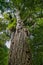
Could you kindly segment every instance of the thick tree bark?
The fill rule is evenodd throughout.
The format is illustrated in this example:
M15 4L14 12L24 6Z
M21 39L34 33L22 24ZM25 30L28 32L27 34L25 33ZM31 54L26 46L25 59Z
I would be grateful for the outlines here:
M8 65L32 65L31 54L30 49L26 41L27 35L22 25L21 19L18 18L21 18L17 15L19 14L16 15L18 16L17 19L17 24L16 31L14 37L12 42L11 40L11 42L10 55Z

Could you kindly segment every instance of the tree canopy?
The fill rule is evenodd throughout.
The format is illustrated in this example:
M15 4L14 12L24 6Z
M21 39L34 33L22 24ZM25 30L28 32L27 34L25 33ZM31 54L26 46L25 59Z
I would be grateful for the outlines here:
M0 6L1 14L0 12L1 15L0 16L2 15L2 17L0 17L0 42L0 46L3 45L5 45L6 40L9 40L10 36L11 37L9 33L10 32L6 30L9 29L10 31L13 27L15 31L16 29L16 16L15 18L16 9L19 10L20 14L20 16L24 24L24 27L28 29L30 32L30 36L28 40L29 42L30 40L31 53L32 51L33 65L38 65L39 65L43 63L43 0L8 0L10 1L4 0L0 0ZM0 49L1 51L1 46ZM4 48L2 51L3 52ZM4 63L3 65L5 65ZM4 54L5 53L3 53L3 54ZM36 64L36 63L37 63L38 64ZM1 65L2 65L2 64L1 63Z

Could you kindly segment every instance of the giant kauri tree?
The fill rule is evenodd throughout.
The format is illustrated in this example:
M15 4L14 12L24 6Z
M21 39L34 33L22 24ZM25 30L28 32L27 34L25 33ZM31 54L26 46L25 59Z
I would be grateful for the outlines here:
M37 0L39 1L31 0L22 0L24 1L20 0L17 0L13 1L15 0L10 1L14 4L11 5L13 5L15 13L16 21L17 25L16 26L16 30L12 38L13 38L11 42L10 53L10 55L8 65L32 65L32 61L31 52L30 48L26 41L26 40L29 36L28 30L25 28L26 23L24 22L28 20L28 18L29 16L31 20L31 14L36 11L34 10L37 9L36 7L38 6L38 8L40 9L43 7L37 5L41 5L39 4L43 5L42 4L42 1ZM30 23L34 25L35 22L31 23L33 22ZM40 17L40 16L39 15L39 17ZM25 23L25 24L24 25L24 23ZM28 24L27 23L27 25L28 25ZM13 30L13 32L14 32L14 31Z
M37 25L36 25L37 23L36 23L36 20L37 18L43 18L43 12L42 11L43 11L43 0L9 0L9 5L8 6L10 9L13 12L14 18L12 19L11 15L7 19L11 22L11 26L9 25L8 28L10 28L9 30L11 31L11 47L10 47L9 60L8 60L8 65L22 65L23 64L23 65L32 65L32 54L31 54L31 50L29 45L29 42L27 43L27 40L30 37L31 39L33 39L33 37L29 35L33 35L29 32L29 30L31 31L30 28L32 28L32 30L35 29L35 27L37 27ZM15 20L15 19L17 19ZM14 23L12 24L12 23ZM29 28L29 27L31 27ZM9 18L10 17L10 18ZM14 25L13 25L14 24ZM11 27L11 28L10 27ZM29 30L28 29L29 29ZM32 32L33 32L33 31Z
M26 65L31 65L32 64L31 61L32 63L31 58L30 47L29 49L27 42L26 44L26 39L28 36L28 31L23 27L23 23L20 17L19 12L20 11L16 10L16 17L17 21L16 32L14 34L13 38L11 42L11 46L10 53L9 61L8 65L23 65L21 64Z

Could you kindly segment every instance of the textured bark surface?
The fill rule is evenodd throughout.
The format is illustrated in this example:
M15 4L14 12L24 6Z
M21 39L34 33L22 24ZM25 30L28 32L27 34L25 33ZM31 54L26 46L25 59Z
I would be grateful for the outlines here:
M17 10L16 11L16 16L17 22L16 31L14 36L12 36L11 44L10 53L9 61L8 65L32 65L31 60L31 55L29 47L26 41L26 39L28 35L27 36L27 32L23 27L23 23L21 19L19 14L21 13Z
M31 60L31 55L29 47L27 43L26 42L26 38L27 36L24 30L22 28L19 32L18 34L16 31L14 38L14 42L11 43L10 55L9 60L9 64L7 65L32 65Z

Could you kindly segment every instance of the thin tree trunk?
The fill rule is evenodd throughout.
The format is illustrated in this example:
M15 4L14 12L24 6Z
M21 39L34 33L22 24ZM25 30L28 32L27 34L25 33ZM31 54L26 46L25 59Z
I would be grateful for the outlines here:
M16 19L17 17L17 22L16 31L12 42L11 42L10 55L8 65L32 65L31 55L29 46L28 45L26 41L27 35L24 29L22 24L23 24L20 18L19 13L17 10Z

